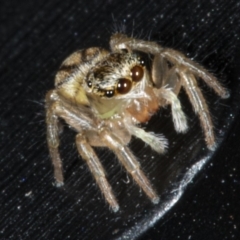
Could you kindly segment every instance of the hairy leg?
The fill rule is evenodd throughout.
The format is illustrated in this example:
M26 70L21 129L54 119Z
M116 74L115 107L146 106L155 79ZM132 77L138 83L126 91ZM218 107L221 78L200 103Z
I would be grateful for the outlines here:
M47 135L47 139L50 155L54 169L54 176L56 180L56 186L63 186L64 179L62 169L62 162L60 157L58 148L59 146L59 131L60 133L59 124L59 118L64 119L68 124L74 128L79 132L82 132L82 128L89 128L93 129L93 119L89 117L87 113L81 113L72 106L70 106L66 103L62 102L60 103L57 98L54 91L50 91L46 97L46 113Z
M199 77L203 80L204 80L206 84L214 90L219 96L223 98L227 98L229 97L229 93L227 89L223 87L221 83L216 78L200 65L197 63L186 57L181 53L175 50L171 49L166 49L160 54L174 64L181 66L190 71L195 75Z
M154 42L152 42L136 39L127 37L126 35L119 33L117 33L111 36L110 45L112 51L119 51L123 49L126 49L130 51L133 50L137 50L148 53L155 54L153 55L160 53L163 49L161 46Z
M207 85L214 89L214 90L220 97L224 98L228 98L229 94L228 90L221 85L215 77L202 67L202 66L188 58L183 54L178 51L168 48L164 48L156 43L127 37L127 36L123 34L119 33L112 35L110 42L111 49L114 51L119 51L122 49L128 49L129 51L136 50L155 55L156 60L155 58L156 63L163 60L160 59L163 57L173 64L177 66L182 66L186 69L189 69L195 75L201 78L205 81ZM156 57L158 54L162 57L160 57Z
M47 134L47 139L50 155L54 169L54 176L56 181L56 185L58 186L62 186L64 181L62 169L62 164L59 153L58 149L59 145L59 137L58 120L58 116L55 111L55 105L51 102L50 95L49 93L46 98L46 102L47 110L46 114Z
M133 178L139 186L143 189L146 194L152 201L155 204L159 202L159 198L153 189L149 181L145 175L140 168L140 164L139 163L131 152L128 147L127 147L122 143L120 139L110 133L106 130L102 129L100 133L101 138L108 147L116 154L118 158L121 163L132 176Z
M191 74L181 73L182 83L185 90L193 106L193 108L196 114L198 114L202 128L203 128L205 136L205 140L207 145L210 150L214 150L216 145L215 141L215 137L213 129L213 125L209 110L204 97L202 93L197 84L197 82L193 74Z
M86 162L99 187L105 198L113 210L115 212L119 210L119 206L114 195L112 191L112 189L108 182L106 178L104 169L102 165L91 146L89 144L86 139L82 134L78 134L76 137L76 142L79 153Z

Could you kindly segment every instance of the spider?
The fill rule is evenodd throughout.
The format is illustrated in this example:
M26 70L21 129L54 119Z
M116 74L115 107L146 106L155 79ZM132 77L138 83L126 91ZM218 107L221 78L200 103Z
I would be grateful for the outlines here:
M222 98L227 98L230 93L219 83L217 79L197 63L191 60L178 51L160 46L154 42L135 39L120 33L115 33L110 40L110 51L101 48L95 47L77 51L70 55L62 64L55 78L55 88L46 94L46 110L47 140L54 171L54 175L57 186L62 186L64 181L62 169L62 164L59 153L59 119L63 119L69 126L76 130L76 145L79 153L86 162L102 193L114 212L119 211L119 205L107 180L104 169L95 152L93 147L106 147L113 151L121 163L131 175L135 181L155 205L159 202L159 197L153 188L150 182L141 169L139 163L128 146L132 136L138 137L158 153L164 153L168 144L167 140L163 135L145 131L138 125L148 121L159 108L170 104L174 127L177 132L185 132L188 127L186 118L177 95L183 86L195 112L198 116L205 136L206 145L210 150L214 150L216 143L213 125L207 104L201 91L197 84L196 78L200 78Z

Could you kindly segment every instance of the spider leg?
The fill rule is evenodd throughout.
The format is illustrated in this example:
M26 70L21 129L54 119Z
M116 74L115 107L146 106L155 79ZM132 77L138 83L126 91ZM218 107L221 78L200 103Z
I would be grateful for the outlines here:
M206 84L214 90L220 97L224 98L228 98L229 96L229 91L225 88L222 85L216 78L200 65L197 63L186 57L181 53L175 50L171 49L165 49L161 54L162 56L166 58L174 64L184 66L184 67L189 69L193 74L199 77L203 80L204 80Z
M65 120L68 124L74 128L79 132L83 132L83 128L89 129L93 129L93 119L90 119L87 113L80 115L78 111L73 107L69 109L66 103L62 102L60 103L56 97L54 91L51 91L47 94L46 99L47 115L46 119L47 125L47 137L50 154L54 168L54 176L56 180L58 186L62 186L64 179L63 180L62 164L58 150L59 142L58 119L60 117ZM78 150L80 154L86 161L97 182L106 199L112 208L114 212L118 211L119 207L114 195L110 186L106 179L105 175L104 170L95 153L92 148L83 136L79 133L76 138L76 142Z
M50 94L46 97L47 112L46 113L47 134L47 139L50 155L54 169L54 176L56 181L56 185L58 186L62 186L63 184L64 178L63 180L62 164L59 153L58 149L59 143L59 131L58 126L59 126L58 122L58 117L55 111L55 105L51 103Z
M79 153L86 162L97 183L103 194L105 198L115 213L119 210L119 206L114 195L112 191L112 189L108 182L106 178L104 169L102 165L91 146L90 145L82 134L78 134L76 137L76 142Z
M47 135L47 139L50 155L54 169L54 177L56 181L56 186L62 186L64 181L63 173L62 168L62 162L60 157L58 148L59 146L59 134L61 129L59 129L59 117L65 120L68 124L74 128L79 132L82 132L82 128L93 128L93 121L87 114L87 113L80 115L78 111L77 111L72 107L67 106L67 103L64 104L63 102L60 103L54 91L50 91L46 97L46 109L47 109L46 113Z
M210 115L209 110L204 97L202 93L197 84L197 82L193 74L189 73L181 73L179 72L181 76L182 82L182 84L188 96L196 114L198 114L202 128L203 128L205 136L205 140L207 145L210 150L214 150L216 146L212 120Z
M139 186L143 189L147 196L151 199L153 203L157 204L159 202L159 198L153 189L149 181L145 175L140 168L140 164L139 163L129 149L129 148L124 145L119 138L118 138L112 134L108 133L107 131L102 129L100 133L100 137L109 148L116 154L118 158L121 163L132 176L133 178Z
M152 42L136 39L127 37L126 35L120 33L116 33L111 36L110 45L112 51L119 51L123 49L126 49L131 52L133 50L137 50L155 55L155 54L159 54L164 48L161 47L161 46L154 42Z
M225 98L229 98L229 93L227 89L223 87L221 83L219 83L217 79L200 65L188 58L178 51L172 49L164 48L156 43L137 39L130 38L123 34L117 33L112 36L110 42L110 46L113 51L119 51L122 49L126 49L130 51L135 50L156 55L154 56L160 55L170 61L173 65L177 65L177 66L181 65L189 69L197 76L201 78L205 81L207 85L214 89L214 90L220 97ZM156 62L163 61L160 57L154 61Z

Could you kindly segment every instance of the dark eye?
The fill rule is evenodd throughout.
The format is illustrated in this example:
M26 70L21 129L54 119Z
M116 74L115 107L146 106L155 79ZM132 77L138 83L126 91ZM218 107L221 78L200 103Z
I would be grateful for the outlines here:
M143 58L139 57L138 60L141 66L145 66L145 60Z
M121 52L126 53L128 53L128 50L124 48L119 50L121 50Z
M131 70L131 74L130 74L132 78L133 81L135 82L139 82L142 78L144 74L143 68L140 66L134 66Z
M113 97L114 93L114 91L112 90L106 90L105 92L105 96L109 98L112 97Z
M91 88L92 87L92 83L89 79L87 82L88 87Z
M123 79L119 79L117 86L117 92L121 94L125 94L129 92L131 88L132 84L130 80L122 78Z

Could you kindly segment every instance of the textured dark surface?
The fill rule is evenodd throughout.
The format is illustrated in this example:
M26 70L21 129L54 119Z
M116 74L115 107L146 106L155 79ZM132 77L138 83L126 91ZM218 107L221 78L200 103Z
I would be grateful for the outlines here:
M240 120L240 40L239 1L149 1L145 3L138 1L27 1L13 1L1 1L0 16L0 188L0 239L137 239L240 239ZM112 153L104 149L98 149L97 153L108 173L108 178L118 199L121 210L112 214L95 184L85 164L78 155L74 143L74 132L66 128L61 137L61 153L64 165L65 185L61 190L53 186L53 173L46 143L44 116L44 97L46 92L53 88L53 78L62 60L75 50L95 46L108 47L108 42L112 33L119 29L140 38L154 40L167 47L171 47L181 51L203 65L217 76L231 91L231 97L226 100L221 100L203 84L200 83L208 102L214 121L219 144L215 152L211 153L206 149L199 124L184 93L180 93L180 98L188 117L190 129L187 134L175 134L169 109L163 109L145 126L146 130L164 134L170 141L169 152L162 157L154 153L140 141L133 140L130 146L138 157L144 170L161 197L161 202L156 207L152 204L126 174ZM190 167L197 163L201 163L205 159L206 163L193 179L184 179ZM175 192L184 194L173 206L166 205L176 200ZM181 189L183 178L187 188Z

